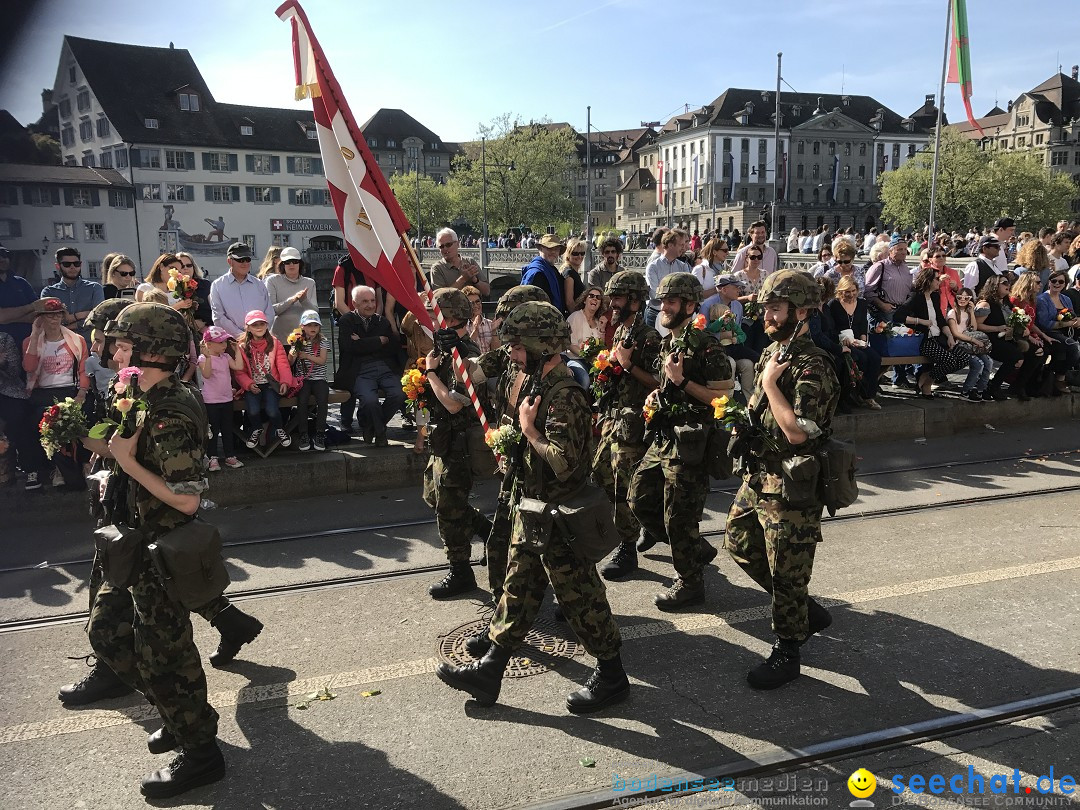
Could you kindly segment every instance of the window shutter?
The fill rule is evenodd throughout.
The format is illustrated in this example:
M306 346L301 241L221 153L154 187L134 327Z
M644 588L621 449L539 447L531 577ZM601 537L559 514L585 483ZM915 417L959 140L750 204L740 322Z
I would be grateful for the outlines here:
M100 204L100 189L89 189L89 194L92 207L98 207Z
M272 173L280 173L280 156L271 156L271 169Z
M58 206L60 203L60 190L56 188L50 188L50 200L52 205Z
M295 174L296 170L295 165L295 157L291 156L286 157L287 172L290 173Z
M189 151L184 153L185 157L185 167L188 169L195 169L195 153Z
M69 207L74 207L74 201L72 189L66 187L63 189L64 199L64 204Z
M313 174L323 174L323 164L321 158L312 158Z
M250 173L254 173L254 156L250 154L245 156L246 170Z
M213 197L212 193L211 186L207 185L204 188L205 201L213 201Z
M202 166L203 170L210 170L210 154L206 152L201 153L202 159Z
M250 186L245 187L246 194L246 198L247 202L254 202L254 188Z
M140 167L144 166L142 155L142 149L133 147L130 150L130 160L132 166Z
M240 201L241 198L240 193L240 186L231 186L231 199L234 201Z
M184 185L184 199L188 201L194 201L194 185Z
M230 171L238 171L238 158L237 154L233 153L228 153L228 165Z
M22 186L22 195L23 203L27 205L31 204L31 199L30 188L26 186Z
M291 206L296 204L296 190L292 188L288 188L288 202Z
M281 200L280 187L271 187L271 198L273 202L280 202Z

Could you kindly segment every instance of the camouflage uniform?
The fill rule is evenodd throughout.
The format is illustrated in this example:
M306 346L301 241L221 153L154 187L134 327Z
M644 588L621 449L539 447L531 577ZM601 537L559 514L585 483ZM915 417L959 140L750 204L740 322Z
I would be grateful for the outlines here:
M651 425L652 440L634 475L629 494L631 508L646 532L670 542L673 565L681 583L692 590L703 586L704 554L710 550L700 536L699 525L709 488L709 475L704 451L696 464L687 461L676 440L675 427L683 425L704 427L699 440L703 452L713 423L712 408L669 383L664 369L668 357L675 351L673 333L663 339L657 364L660 372L660 389L662 401L666 406L687 406L687 413L670 419L658 413ZM707 387L732 378L731 368L722 346L710 333L693 329L687 321L682 332L691 346L682 350L684 379ZM694 281L700 294L700 283L690 274L670 274L664 281L674 285L676 277L687 276ZM663 283L657 294L665 290Z
M763 430L772 437L778 449L767 448L759 441L750 443L742 461L742 484L728 514L725 547L747 574L772 595L773 630L780 641L801 642L813 631L808 618L808 606L823 611L819 606L809 604L807 590L817 543L822 539L820 524L823 505L820 501L804 508L791 505L784 497L780 462L788 458L813 455L822 448L830 433L830 423L839 398L840 387L830 359L805 333L790 340L790 364L776 383L809 438L797 446L791 445L777 424L759 380L768 360L782 348L776 341L764 351L756 366L755 389L748 407L759 412ZM769 278L758 296L762 304L777 298L788 301L791 309L817 306L821 289L794 271L783 271Z

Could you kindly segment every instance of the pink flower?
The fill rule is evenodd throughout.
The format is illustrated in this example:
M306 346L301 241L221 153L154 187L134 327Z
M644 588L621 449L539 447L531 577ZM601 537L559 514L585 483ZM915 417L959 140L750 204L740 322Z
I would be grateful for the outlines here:
M130 384L133 378L139 378L142 374L142 370L136 367L129 367L119 370L118 375L121 383Z
M121 398L116 401L115 406L120 413L128 413L134 405L134 400L131 398Z
M115 393L122 395L126 392L128 385L124 382L119 382L114 384L114 389Z

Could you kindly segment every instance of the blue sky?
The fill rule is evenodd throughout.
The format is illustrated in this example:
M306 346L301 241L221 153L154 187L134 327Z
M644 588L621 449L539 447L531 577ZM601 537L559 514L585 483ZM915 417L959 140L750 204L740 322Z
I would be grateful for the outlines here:
M784 51L784 79L799 92L841 92L870 95L905 116L939 87L946 0L774 0L765 19L762 4L711 0L538 0L386 3L369 0L301 0L352 108L361 122L381 107L401 107L449 142L475 137L478 124L508 111L525 119L546 117L585 129L585 106L592 104L592 122L599 129L629 128L708 103L728 87L774 87L777 51ZM24 124L40 116L40 89L52 86L63 34L136 44L188 48L218 101L280 107L307 106L294 100L289 27L274 16L276 0L193 0L163 4L134 0L35 0L30 20L4 62L0 79L0 104ZM976 116L1006 102L1080 60L1076 36L1076 0L1042 0L1022 6L1003 0L968 0ZM964 118L957 86L946 89L946 110L953 121Z

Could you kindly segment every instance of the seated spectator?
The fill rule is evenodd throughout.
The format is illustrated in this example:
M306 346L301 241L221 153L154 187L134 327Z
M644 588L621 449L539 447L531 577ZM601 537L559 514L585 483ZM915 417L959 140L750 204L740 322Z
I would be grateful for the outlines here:
M284 427L278 402L295 383L286 353L280 341L276 340L270 332L266 314L258 310L252 310L244 319L245 329L237 344L244 367L235 373L236 380L245 397L246 446L251 450L257 446L262 435L262 413L267 416L272 437L279 441L283 447L288 447L292 442Z
M1051 267L1051 261L1048 252L1039 239L1032 238L1025 242L1018 250L1013 270L1019 279L1025 271L1035 272L1039 276L1040 286L1036 293L1045 288L1045 281L1048 277Z
M247 313L256 310L261 311L272 320L274 316L268 293L264 284L250 274L251 262L251 249L246 243L237 242L230 245L227 252L227 260L230 271L212 282L210 292L210 302L214 324L223 328L236 338L245 332L244 320Z
M1075 339L1080 327L1075 301L1065 292L1067 277L1065 272L1055 270L1051 272L1048 281L1048 289L1036 298L1036 320L1040 329L1062 341L1065 351L1065 371L1055 377L1054 395L1069 393L1069 388L1065 381L1065 373L1080 368L1080 346Z
M818 263L811 268L810 272L815 278L819 278L832 268L833 250L831 245L824 245L818 252Z
M379 447L387 447L386 426L404 402L405 396L400 383L401 372L395 368L398 342L387 319L377 314L375 292L371 287L359 286L351 291L355 309L340 318L338 325L339 335L340 364L335 377L335 388L354 391L365 441ZM379 389L384 393L384 400L380 408Z
M483 313L483 300L479 289L471 285L467 285L461 289L470 301L472 316L468 326L468 335L477 345L482 353L498 347L500 343L493 322L485 317ZM416 358L410 358L411 362Z
M703 285L703 299L700 311L707 313L711 307L719 302L716 285L716 277L727 274L727 261L729 254L729 249L726 241L714 238L709 240L702 249L700 259L692 268L692 272Z
M832 267L824 272L824 275L838 285L842 278L850 277L854 280L858 293L858 297L862 297L865 286L865 270L861 267L857 267L855 263L855 250L847 240L838 240L833 247L833 256Z
M35 319L30 336L24 340L22 366L27 376L26 390L29 394L28 423L36 436L36 429L46 409L61 400L71 397L81 404L85 401L91 383L84 368L89 353L86 343L80 335L61 325L65 313L61 301L47 298L46 310ZM52 466L39 442L34 441L28 446L29 456L25 469L27 474L26 490L40 489L42 479ZM62 481L54 477L53 486L63 484L73 486L81 482L81 469L74 463L62 463L58 471L64 476Z
M922 366L921 373L916 383L920 396L925 399L935 398L932 388L934 382L940 384L946 381L947 375L969 365L969 355L956 348L956 342L940 309L940 295L941 277L935 268L931 266L920 271L913 281L910 298L898 308L894 322L906 325L923 335L919 353L929 359L929 363Z
M325 439L329 392L326 368L329 342L321 333L321 317L313 310L308 310L301 315L300 324L303 334L302 342L289 348L289 359L293 366L294 378L301 386L297 394L300 430L298 449L303 452L313 448L317 451L324 451L326 447ZM316 401L316 414L313 434L309 434L309 409L312 396Z
M138 284L136 268L132 259L122 254L115 254L110 263L103 273L105 281L103 286L104 298L109 299L120 297L129 297L134 298L136 288Z
M987 386L987 393L995 400L1008 399L1010 393L1025 402L1028 398L1025 390L1028 379L1038 370L1034 347L1029 344L1022 348L1015 338L1012 327L1007 324L1008 299L1010 287L1010 281L1005 276L991 276L985 283L979 294L979 300L975 309L977 328L988 335L991 343L991 357L1002 363ZM1006 378L1016 373L1007 395L1001 391Z
M836 338L862 374L862 380L857 393L866 406L877 411L882 406L876 401L881 365L881 357L868 343L869 326L866 301L858 297L858 288L852 276L848 274L842 277L836 286L836 297L826 304L838 333Z
M1054 378L1058 379L1063 385L1065 372L1068 366L1064 338L1053 330L1045 331L1040 327L1036 307L1036 301L1041 285L1041 276L1033 271L1025 271L1012 287L1011 301L1014 307L1022 309L1031 319L1027 329L1027 339L1040 349L1043 360L1039 363L1039 370L1030 377L1027 394L1034 396L1048 396L1054 391ZM1049 358L1049 368L1046 368L1045 358Z
M241 468L243 464L236 456L234 447L233 424L234 408L233 404L232 373L241 373L244 369L244 364L235 341L223 328L211 326L204 329L202 341L203 354L197 359L201 372L201 390L207 414L209 430L206 452L209 459L209 472L220 471L222 462L230 469ZM219 435L222 454L217 452Z
M11 480L16 464L24 470L30 469L31 459L38 459L31 444L35 444L36 431L28 419L29 396L23 376L20 347L8 332L0 331L0 443L6 444L6 449L0 453L0 486Z
M280 254L280 272L268 275L264 280L275 315L274 321L271 331L277 340L286 341L290 333L299 326L301 316L306 310L317 309L318 305L315 280L304 275L306 268L298 250L293 247L285 247Z
M575 308L567 320L570 330L570 346L568 353L571 358L577 358L583 343L589 338L597 338L603 345L607 324L606 309L603 290L595 285L587 285L579 297L580 303L575 301Z
M736 342L725 346L725 351L735 367L735 376L738 380L744 399L748 399L754 389L755 365L760 355L760 348L749 341L750 322L743 323L744 309L739 297L741 292L740 285L732 275L724 275L716 278L714 282L717 288L716 303L712 304L705 313L709 322L713 322L729 311L734 316L736 323L744 335Z
M988 401L991 397L985 392L993 369L993 361L989 353L990 342L986 334L977 329L974 302L974 293L969 289L963 288L957 293L955 305L946 315L947 324L959 348L966 351L971 355L968 368L968 375L962 387L962 395L972 402Z
M940 277L941 283L939 291L939 297L942 307L941 312L943 316L955 306L957 292L961 289L962 284L959 272L953 268L947 266L945 250L938 246L932 246L922 251L921 262L922 267L933 267Z

